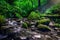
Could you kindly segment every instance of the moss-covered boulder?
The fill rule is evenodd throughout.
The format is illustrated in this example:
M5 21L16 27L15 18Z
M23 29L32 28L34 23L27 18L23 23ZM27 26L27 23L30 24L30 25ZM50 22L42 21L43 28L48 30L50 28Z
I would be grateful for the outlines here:
M40 19L42 20L38 20L38 24L40 24L49 25L50 19Z
M37 26L38 30L45 32L51 31L51 28L50 30L49 26L41 24L40 24Z

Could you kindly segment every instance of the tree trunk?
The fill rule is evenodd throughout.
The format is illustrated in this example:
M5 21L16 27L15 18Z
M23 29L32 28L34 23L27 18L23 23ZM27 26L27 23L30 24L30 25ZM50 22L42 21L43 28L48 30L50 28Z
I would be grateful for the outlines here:
M40 0L38 0L38 10L41 11L41 5Z

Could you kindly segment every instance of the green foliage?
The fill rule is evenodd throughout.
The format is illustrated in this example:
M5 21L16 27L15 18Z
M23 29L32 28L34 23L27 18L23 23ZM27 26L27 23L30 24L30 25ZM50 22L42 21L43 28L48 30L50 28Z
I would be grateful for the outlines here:
M41 1L41 5L43 5L47 3L49 1L45 0L39 0Z
M0 26L4 24L5 24L5 17L2 15L0 15Z
M5 17L10 18L14 17L16 11L16 13L18 13L23 17L27 17L30 13L30 12L35 10L38 6L38 0L9 0L11 1L7 0L0 0L0 13L5 16ZM41 0L41 4L44 4L46 1L47 0Z
M17 18L22 19L23 18L20 14L16 13L15 13Z
M32 20L36 20L41 18L40 17L39 13L33 12L32 11L28 17L28 19Z
M60 24L60 21L59 23L60 19L55 19L55 22Z
M12 15L14 11L13 12L13 7L10 5L4 0L0 0L0 13L6 17L10 17L14 15Z
M9 18L9 17L13 16L11 17L14 17L14 13L16 12L19 13L24 17L28 16L31 11L35 9L33 8L36 8L38 5L38 1L36 0L9 0L11 1L7 0L0 0L0 13L1 13L5 16ZM13 5L12 6L12 4L13 4ZM8 14L8 15L7 16L7 14Z
M54 5L50 8L46 10L46 13L51 14L59 13L58 14L60 13L60 3L55 5Z
M11 1L8 0L4 0L11 5L12 5L15 0L9 0Z
M23 28L28 28L28 25L25 21L22 25Z
M36 8L38 5L38 1L36 0L17 0L14 2L14 6L18 8L21 13L20 13L23 17L28 16L31 11L35 9L33 8Z

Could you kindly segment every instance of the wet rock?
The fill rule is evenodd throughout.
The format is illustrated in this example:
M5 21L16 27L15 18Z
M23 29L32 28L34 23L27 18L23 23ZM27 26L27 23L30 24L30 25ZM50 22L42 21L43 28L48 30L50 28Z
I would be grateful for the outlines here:
M0 34L0 40L6 38L7 38L8 35L6 35Z

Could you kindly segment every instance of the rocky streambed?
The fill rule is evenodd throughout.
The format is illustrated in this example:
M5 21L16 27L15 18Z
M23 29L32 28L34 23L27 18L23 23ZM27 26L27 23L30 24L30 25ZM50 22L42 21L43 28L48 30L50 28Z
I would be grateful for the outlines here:
M0 40L60 40L60 38L59 34L60 36L59 32L60 32L58 27L55 31L54 28L48 27L52 30L47 32L48 31L42 31L38 30L37 26L36 28L36 23L37 21L36 20L34 21L21 20L18 21L18 22L14 20L15 21L7 21L7 25L3 26L2 25L2 29L0 33ZM30 24L29 26L31 26L27 28L25 27L21 27L24 25L21 25L25 22L26 22ZM18 26L18 24L19 24L19 25Z

